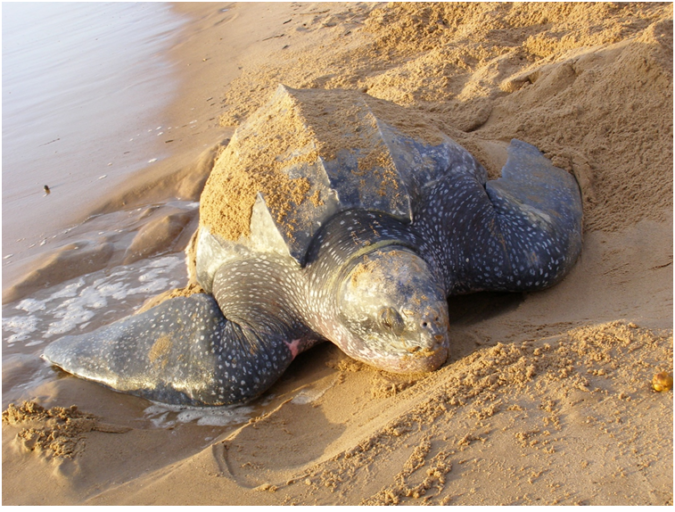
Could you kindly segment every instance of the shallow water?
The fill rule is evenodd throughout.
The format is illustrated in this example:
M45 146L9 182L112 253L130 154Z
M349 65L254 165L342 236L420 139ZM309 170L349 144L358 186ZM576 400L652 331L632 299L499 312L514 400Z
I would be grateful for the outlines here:
M59 238L74 229L78 237L93 239L105 232L118 230L134 212L99 217L76 227L87 204L113 191L127 176L166 156L162 134L171 128L159 123L178 86L166 53L186 20L173 12L169 4L141 3L4 3L3 8L3 275L40 253L56 250ZM3 352L3 402L31 398L42 385L53 383L63 377L38 358L43 347L63 335L87 332L133 313L147 299L167 289L186 285L187 279L183 253L152 258L83 275L3 306L2 330ZM45 183L52 191L47 196L42 189ZM187 204L177 206L189 210L197 205Z
M3 268L33 253L42 241L73 223L85 205L108 193L129 174L164 156L160 132L166 129L158 122L178 87L165 52L185 20L173 12L167 3L25 3L3 3L2 9L3 31L3 150L2 154L3 246ZM42 189L45 184L52 190L48 196Z
M77 207L87 199L106 196L129 174L164 156L163 140L172 129L158 122L176 87L169 62L163 54L182 22L165 4L55 4L33 5L3 4L3 273L22 261L31 263L36 250L55 250L67 234L75 239L92 239L121 230L136 221L136 209L91 218L86 223L75 222ZM97 414L115 407L121 422L140 422L154 428L174 428L186 423L208 426L232 426L260 414L277 399L273 391L250 405L214 408L172 407L114 393L98 385L77 379L51 368L38 357L46 345L64 335L85 333L131 314L149 298L165 290L186 285L187 279L183 253L164 255L79 276L3 306L3 405L36 397L44 404L77 403ZM300 389L296 400L309 404L322 393ZM188 210L198 205L173 201L172 207ZM52 189L48 196L41 189L45 183Z
M130 265L124 265L87 274L45 290L41 290L32 296L4 307L2 323L4 348L10 354L18 343L26 347L43 346L65 334L77 334L90 331L132 313L146 299L163 291L185 285L187 280L177 277L185 263L181 253L168 256L140 261Z

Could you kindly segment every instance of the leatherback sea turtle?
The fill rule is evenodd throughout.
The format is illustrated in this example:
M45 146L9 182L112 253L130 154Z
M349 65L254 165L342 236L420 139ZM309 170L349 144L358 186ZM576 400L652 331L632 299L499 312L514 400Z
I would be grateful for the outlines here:
M392 372L433 371L445 362L450 349L447 296L485 290L537 291L557 283L571 269L581 249L582 211L579 187L569 172L556 168L534 146L513 139L500 180L487 181L487 172L466 150L431 126L412 118L406 109L355 91L294 90L281 85L269 102L238 128L227 148L219 158L202 194L193 275L206 292L170 299L153 308L87 334L63 337L45 348L45 360L77 376L156 401L176 404L211 405L242 403L260 395L278 379L297 354L326 339L353 358Z

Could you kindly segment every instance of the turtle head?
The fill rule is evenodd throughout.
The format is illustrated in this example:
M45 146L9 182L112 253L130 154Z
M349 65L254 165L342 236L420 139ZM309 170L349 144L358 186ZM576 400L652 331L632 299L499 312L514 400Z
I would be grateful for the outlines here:
M449 327L447 303L443 291L426 262L412 251L401 246L387 246L367 253L352 260L342 275L337 291L338 317L340 322L349 332L348 341L340 344L342 349L351 357L386 371L405 373L433 371L445 362L449 351Z

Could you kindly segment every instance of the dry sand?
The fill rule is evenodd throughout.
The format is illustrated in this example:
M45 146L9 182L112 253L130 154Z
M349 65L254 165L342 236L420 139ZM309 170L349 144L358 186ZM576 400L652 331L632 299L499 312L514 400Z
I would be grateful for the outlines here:
M182 140L183 164L163 188L145 178L110 200L101 211L111 212L156 190L155 201L183 190L199 191L213 157L196 158L231 133L230 129L268 99L280 82L295 88L353 88L411 109L471 150L494 178L499 172L505 143L515 137L539 146L556 164L574 173L583 188L586 237L580 260L564 282L545 292L526 294L480 294L450 299L452 356L437 373L405 377L383 373L350 360L329 344L302 354L245 423L228 427L178 423L157 428L142 414L149 403L68 376L33 386L25 395L39 403L8 409L3 417L3 504L443 504L476 505L519 504L673 504L673 391L655 392L649 383L657 372L673 370L672 305L673 83L672 4L389 4L229 4L194 4L177 6L195 17L174 52L186 65L185 99L172 113L185 120L194 104L205 127L200 136ZM3 386L35 362L21 360L3 368ZM108 263L122 260L127 248L114 245ZM149 223L142 230L163 229Z

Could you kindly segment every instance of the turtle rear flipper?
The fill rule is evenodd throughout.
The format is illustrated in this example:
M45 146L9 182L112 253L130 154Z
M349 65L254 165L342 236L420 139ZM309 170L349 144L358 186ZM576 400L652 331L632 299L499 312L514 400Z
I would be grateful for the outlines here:
M245 402L261 394L275 382L295 357L282 333L257 332L226 319L215 300L210 295L196 294L191 296L170 299L143 313L126 318L87 334L64 337L47 346L42 357L49 362L76 376L100 383L115 390L170 404L189 405L222 405Z
M477 291L532 291L546 288L558 282L573 266L581 250L582 238L582 203L578 185L572 174L555 167L535 146L513 139L508 149L508 158L500 179L488 181L483 189L478 183L464 183L460 186L474 191L471 224L471 239L461 244L462 250L455 254L452 273L456 276L450 290L450 294Z

